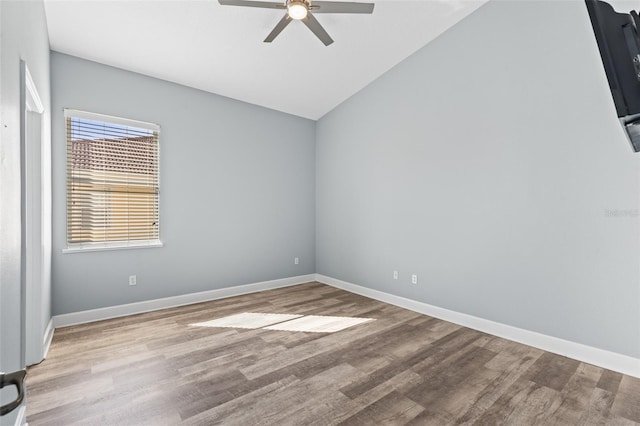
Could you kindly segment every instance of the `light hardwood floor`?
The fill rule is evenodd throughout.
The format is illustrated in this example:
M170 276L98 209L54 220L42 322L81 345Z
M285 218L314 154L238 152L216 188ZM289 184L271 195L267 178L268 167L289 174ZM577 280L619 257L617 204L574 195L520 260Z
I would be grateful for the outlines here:
M383 425L508 424L512 425L547 424L585 425L589 424L640 425L640 380L379 302L317 283L302 285L56 330L47 360L29 369L27 419L30 425L257 425ZM363 317L376 319L335 333L319 333L254 329L194 327L190 325L245 312Z

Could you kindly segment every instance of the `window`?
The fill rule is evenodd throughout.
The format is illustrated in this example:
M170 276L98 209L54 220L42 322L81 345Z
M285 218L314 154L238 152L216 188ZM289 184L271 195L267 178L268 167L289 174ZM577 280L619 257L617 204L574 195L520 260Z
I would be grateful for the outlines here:
M67 109L65 111L67 142L67 251L148 246L161 246L159 235L159 169L158 165L159 125Z

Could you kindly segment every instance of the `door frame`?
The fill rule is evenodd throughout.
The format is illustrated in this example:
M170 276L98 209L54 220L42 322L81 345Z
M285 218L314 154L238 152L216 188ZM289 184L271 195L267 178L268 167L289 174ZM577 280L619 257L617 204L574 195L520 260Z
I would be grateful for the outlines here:
M21 274L22 336L21 349L23 365L32 365L42 361L44 354L44 348L42 320L42 286L44 281L42 240L43 224L43 189L42 175L44 130L43 125L44 107L26 62L22 59L20 63L21 91L21 111L20 115L22 172L21 173L22 194L21 198L22 222L21 228L22 238ZM32 197L33 190L40 200L36 203ZM32 129L38 128L38 134L34 135ZM37 231L41 235L34 235L34 226ZM36 142L38 146L30 146ZM36 166L40 170L34 170Z

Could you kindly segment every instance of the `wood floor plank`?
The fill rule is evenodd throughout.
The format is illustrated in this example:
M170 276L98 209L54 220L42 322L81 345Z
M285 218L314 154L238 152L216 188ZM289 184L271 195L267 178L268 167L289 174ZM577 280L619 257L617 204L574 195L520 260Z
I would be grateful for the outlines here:
M344 420L340 425L361 425L365 426L370 425L399 425L408 423L423 411L425 408L397 392L393 391L375 402L365 407L360 411L354 415Z
M522 352L519 356L504 352L500 352L497 356L484 365L486 368L494 370L499 374L484 387L479 394L476 395L476 400L472 403L464 414L457 419L457 423L468 425L474 424L505 392L527 371L536 360L539 354L532 355L527 352Z
M580 363L581 362L550 353L546 353L541 356L531 368L530 372L527 376L530 380L542 386L548 387L557 391L561 391L574 374Z
M499 425L520 424L529 425L538 424L539 420L544 420L546 411L554 407L552 406L559 401L556 397L557 391L537 384L521 377L479 418L475 424L482 425Z
M553 421L549 422L557 425L568 424L578 424L583 413L587 411L590 399L602 374L603 369L590 365L581 363L578 367L576 371L562 390L560 394L561 402L556 411L550 414Z
M301 285L64 328L56 330L47 360L27 371L27 419L30 425L243 425L421 425L474 424L485 425L640 425L640 380L626 376L317 283ZM256 313L359 317L375 319L334 333L199 327L192 325L242 313Z
M494 370L489 370L483 366L497 354L486 349L479 347L475 347L459 356L450 358L451 362L451 368L434 368L422 374L425 381L406 392L410 398L424 407L429 407L431 413L439 413L442 418L448 418L452 420L461 413L467 412L472 404L478 399L482 392L499 374Z
M596 386L601 389L606 390L614 394L618 391L618 388L622 379L623 375L619 373L608 370L604 370Z
M628 376L624 376L621 380L611 411L612 413L629 420L636 422L640 422L640 379Z
M611 417L610 410L614 400L615 394L609 391L596 387L593 392L588 402L587 410L583 412L577 424L584 425L594 426L597 425L606 425L607 421Z

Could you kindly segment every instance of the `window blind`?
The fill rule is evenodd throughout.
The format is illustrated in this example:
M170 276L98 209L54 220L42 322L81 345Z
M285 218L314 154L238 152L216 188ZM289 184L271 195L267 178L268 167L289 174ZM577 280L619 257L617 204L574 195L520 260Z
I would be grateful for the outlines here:
M159 169L158 165L159 127L152 124L72 110L65 110L67 141L67 240L69 248L125 246L159 242Z

